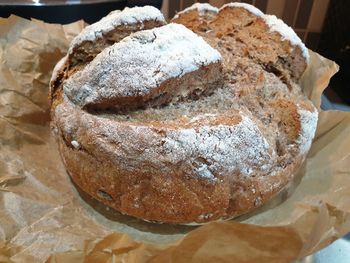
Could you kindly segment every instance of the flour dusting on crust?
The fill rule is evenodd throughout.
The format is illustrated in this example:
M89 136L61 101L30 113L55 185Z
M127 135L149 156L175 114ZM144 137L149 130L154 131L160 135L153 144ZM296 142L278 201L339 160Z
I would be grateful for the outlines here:
M176 24L168 24L168 25L135 33L119 42L105 49L83 70L77 73L67 80L64 86L64 90L70 99L80 106L105 99L111 98L137 96L142 96L148 93L154 88L159 86L162 82L175 77L181 77L187 73L195 71L203 67L220 61L221 57L220 53L209 45L200 37L182 25Z
M114 159L119 161L120 165L125 164L124 170L130 167L135 170L136 164L132 165L134 161L141 167L143 162L164 170L163 163L170 167L182 163L199 177L211 181L215 181L217 177L231 175L235 173L248 176L260 173L267 174L273 167L276 153L266 140L256 124L248 117L241 113L241 122L232 125L220 124L212 126L205 125L198 127L195 121L189 120L189 124L194 124L193 128L165 129L162 136L153 130L151 126L143 125L134 125L128 124L128 130L127 134L129 143L126 142L125 134L122 130L125 124L121 123L118 124L112 120L82 112L80 118L76 118L73 113L81 111L65 96L65 102L57 107L55 114L60 121L60 126L64 133L73 138L72 144L75 148L76 140L84 148L88 148L84 139L79 137L79 130L84 130L94 135L89 138L96 138L96 141L89 141L88 143L94 145L98 144L98 149L104 149ZM131 160L130 156L137 156L137 160ZM210 115L215 118L221 115ZM123 147L128 151L122 152ZM143 144L142 150L138 147Z
M318 120L318 113L316 109L313 112L303 109L299 106L298 108L298 112L300 116L301 131L298 139L297 142L299 145L299 150L301 154L306 154L309 150L311 146L312 142L313 137L314 138Z
M247 176L257 172L265 172L271 168L271 162L272 154L269 145L257 126L250 118L242 115L242 121L235 125L231 125L203 126L197 129L196 128L176 130L168 132L165 140L164 147L171 162L175 163L185 159L189 161L199 157L206 161L197 168L197 174L203 177L210 178L212 173L217 175L226 174L231 174L235 171Z
M202 15L208 12L214 13L218 13L219 9L210 5L211 4L205 3L196 3L191 6L179 12L175 15L173 19L177 19L180 15L191 11L197 10L200 15Z
M243 8L255 15L260 17L264 16L264 13L254 6L246 3L229 3L224 5L219 9L221 10L228 7L239 8Z
M143 23L146 21L161 21L165 23L164 15L156 8L151 6L145 6L143 7L126 8L121 12L117 10L112 12L108 15L97 22L86 27L82 31L78 36L74 38L72 42L68 54L72 53L75 47L78 46L85 41L93 41L99 38L102 38L104 34L109 32L119 26L128 25L139 23Z
M302 51L304 58L306 58L307 62L309 62L309 55L308 50L304 44L294 31L292 28L287 25L280 19L273 15L264 15L263 17L272 32L273 31L277 32L282 35L282 40L286 40L290 41L293 45L299 46Z

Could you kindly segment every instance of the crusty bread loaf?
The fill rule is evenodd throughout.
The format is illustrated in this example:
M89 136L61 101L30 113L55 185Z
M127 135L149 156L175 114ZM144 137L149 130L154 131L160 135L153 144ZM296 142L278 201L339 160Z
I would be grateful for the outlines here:
M308 62L308 52L293 31L283 31L287 26L247 4L229 4L218 10L206 4L197 4L174 17L174 21L182 23L199 35L180 25L170 24L132 34L101 50L92 51L93 57L91 62L77 63L66 58L57 65L51 81L52 125L64 163L74 182L93 197L123 213L146 220L181 224L201 223L238 216L261 206L292 181L308 152L314 135L317 123L317 111L303 93L299 84L300 77Z

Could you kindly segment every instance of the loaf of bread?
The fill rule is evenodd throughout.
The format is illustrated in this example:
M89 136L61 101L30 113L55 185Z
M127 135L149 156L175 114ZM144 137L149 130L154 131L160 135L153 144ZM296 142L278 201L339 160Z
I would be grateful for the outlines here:
M306 157L316 130L318 113L312 103L303 93L299 81L308 64L309 57L307 49L291 28L275 17L266 15L251 5L231 2L218 10L208 4L198 4L178 13L168 25L159 11L151 7L134 8L113 12L101 21L86 28L73 41L67 55L55 67L50 85L52 128L57 139L61 156L69 174L75 183L88 194L120 212L149 221L183 224L199 224L217 220L229 219L251 211L263 205L292 181Z

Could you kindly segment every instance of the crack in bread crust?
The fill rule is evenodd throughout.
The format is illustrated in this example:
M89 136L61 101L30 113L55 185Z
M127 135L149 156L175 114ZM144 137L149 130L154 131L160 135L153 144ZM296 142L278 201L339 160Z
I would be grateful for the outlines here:
M307 64L302 48L285 39L279 32L269 30L268 24L256 10L244 5L228 5L218 10L198 4L194 7L179 14L173 21L181 23L191 29L221 54L222 63L212 65L209 71L202 66L196 71L189 71L188 77L179 82L178 77L160 82L169 90L182 89L188 92L182 97L175 93L164 95L160 92L139 104L132 95L130 100L110 101L108 106L101 104L92 104L91 108L74 103L74 96L68 97L63 88L66 82L77 76L93 63L97 63L96 57L82 67L73 66L67 61L58 65L51 84L52 109L52 125L57 136L61 154L70 176L81 188L95 198L119 211L145 220L183 224L208 222L215 220L231 218L251 211L267 202L293 179L305 158L312 141L317 123L317 111L303 93L298 82ZM200 86L212 82L203 92ZM201 81L190 82L197 76ZM76 87L84 85L84 78ZM118 102L120 107L110 107Z

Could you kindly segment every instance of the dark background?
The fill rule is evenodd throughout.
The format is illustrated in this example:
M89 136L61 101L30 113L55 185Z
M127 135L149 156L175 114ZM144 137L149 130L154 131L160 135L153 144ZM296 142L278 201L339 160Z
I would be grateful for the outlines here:
M50 1L46 1L48 5L36 5L22 4L26 1L5 1L12 4L3 4L6 2L0 0L0 17L7 17L13 14L29 19L34 18L42 20L49 23L55 23L66 24L82 19L90 24L99 20L113 10L136 6L153 5L159 9L161 8L162 0L129 0L89 1L93 3L84 4L83 0L81 4L71 3L73 4L50 4ZM63 3L70 1L60 1Z
M330 0L327 12L323 25L322 32L308 32L305 37L305 31L298 29L307 27L307 23L309 18L313 2L317 0L288 0L282 18L286 23L295 28L297 33L305 42L307 47L334 61L340 65L340 71L333 77L329 86L325 92L326 95L331 102L350 105L350 0ZM162 0L86 0L84 4L52 4L39 6L15 4L21 2L30 2L30 0L15 1L0 1L0 17L7 17L12 14L27 18L36 18L51 23L67 24L82 19L90 24L97 21L111 11L117 9L122 9L126 7L152 5L160 9L162 5ZM169 0L169 16L171 17L177 11L191 4L196 1L181 0L181 1ZM263 11L266 12L268 0L244 0L243 2L254 4ZM299 11L296 15L296 8L298 1L299 1ZM293 25L292 19L295 14L297 17ZM57 0L57 2L70 2ZM46 0L47 4L51 2ZM198 1L201 2L209 2L207 1ZM6 5L5 2L11 3Z
M343 102L350 105L350 0L332 0L330 3L324 24L316 50L320 54L337 62L340 66L340 70L331 80L329 87L339 98L333 98L336 99L342 99L339 103ZM331 97L332 93L327 95Z

